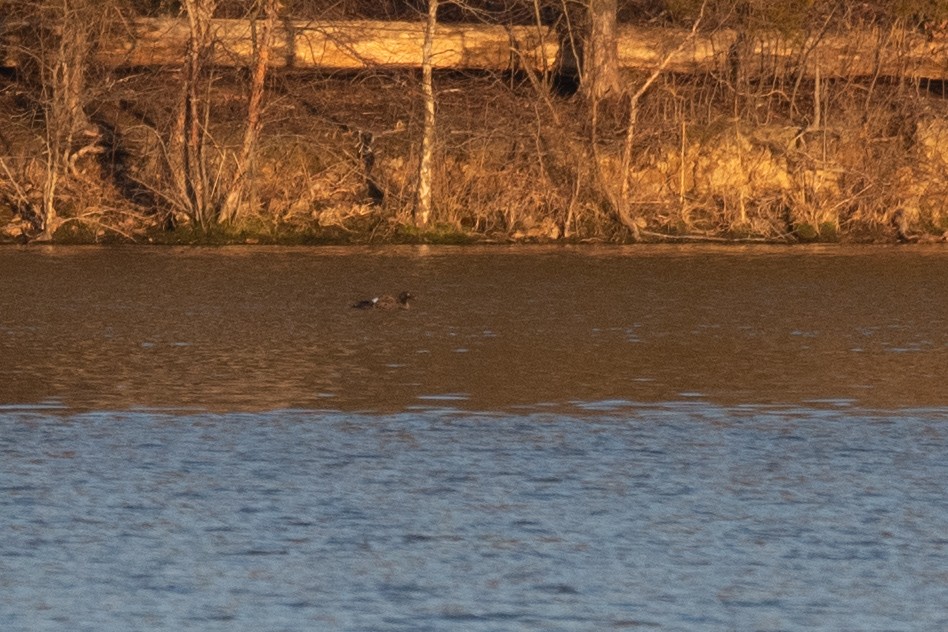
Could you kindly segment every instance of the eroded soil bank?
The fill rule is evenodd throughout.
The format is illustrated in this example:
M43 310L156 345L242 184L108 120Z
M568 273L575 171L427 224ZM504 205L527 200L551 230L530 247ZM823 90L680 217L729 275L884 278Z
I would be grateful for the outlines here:
M75 141L68 169L58 183L56 242L229 243L362 243L369 242L746 240L780 242L945 241L948 230L948 105L943 86L908 82L790 82L748 82L742 90L729 89L714 77L666 76L641 101L628 163L624 159L629 121L628 100L603 101L592 113L586 100L538 77L447 74L437 76L438 121L433 222L420 229L413 220L423 114L418 75L410 71L353 75L273 74L268 83L262 132L248 197L234 223L199 229L175 201L169 143L181 95L176 71L133 70L109 76L89 107L91 126ZM48 148L44 121L37 100L14 75L0 79L0 154L0 241L27 242L38 236L35 211L43 196ZM207 146L209 168L225 181L247 117L246 78L220 70L211 81L204 116L213 142ZM631 74L626 77L631 86L643 79Z

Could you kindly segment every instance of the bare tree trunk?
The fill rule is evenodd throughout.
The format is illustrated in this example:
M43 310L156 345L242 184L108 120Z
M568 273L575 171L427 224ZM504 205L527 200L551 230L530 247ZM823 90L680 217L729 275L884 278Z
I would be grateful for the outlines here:
M208 178L205 150L207 105L201 95L202 83L201 79L212 53L213 45L213 34L211 30L211 20L218 0L183 0L189 26L189 37L182 74L182 97L172 144L171 170L181 202L190 218L203 228L207 227L214 217L212 198L212 185Z
M50 239L59 224L59 217L56 208L57 190L69 167L78 137L89 129L90 124L85 111L86 87L86 71L91 51L93 20L90 13L93 8L89 0L62 0L39 6L36 18L44 21L37 27L44 28L53 25L49 35L41 35L39 45L41 51L38 58L45 122L47 158L40 213L41 231L40 239Z
M620 78L617 39L617 0L588 0L589 31L585 41L583 80L585 93L590 100L597 101L609 96L618 97L622 89Z
M436 103L433 85L432 58L433 40L437 22L437 13L439 0L428 0L428 14L423 47L422 70L422 84L424 99L425 115L422 145L422 152L419 170L418 199L415 211L415 221L418 226L426 226L430 219L432 208L432 165L435 141L436 121Z
M272 45L272 36L280 4L279 0L258 0L254 20L263 12L264 18L258 30L254 27L255 35L254 52L255 57L251 80L246 127L240 152L236 160L235 169L229 188L220 210L218 220L222 222L231 222L237 219L254 166L254 156L260 132L262 108L266 77Z

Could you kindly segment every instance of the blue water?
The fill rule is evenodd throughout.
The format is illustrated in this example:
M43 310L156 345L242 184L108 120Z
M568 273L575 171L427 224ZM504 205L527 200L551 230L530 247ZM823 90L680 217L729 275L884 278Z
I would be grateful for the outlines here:
M642 405L620 401L572 403L568 409L489 413L423 406L393 414L361 414L333 411L284 411L239 414L178 411L77 412L55 408L5 406L0 413L0 629L8 632L168 630L310 630L377 631L389 630L582 631L640 629L673 631L777 630L940 631L948 628L948 408L875 411L836 401L800 406L719 406L698 400Z

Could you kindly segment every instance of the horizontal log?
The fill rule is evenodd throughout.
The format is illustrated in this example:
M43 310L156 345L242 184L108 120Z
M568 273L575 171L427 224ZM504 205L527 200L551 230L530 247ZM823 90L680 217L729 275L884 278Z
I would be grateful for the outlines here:
M745 73L762 74L791 70L813 76L818 69L824 77L890 76L915 78L948 79L948 38L942 35L932 38L912 31L875 29L828 35L817 40L800 36L756 35L741 41L735 31L723 30L696 36L670 59L667 70L683 73L730 71L737 50ZM273 67L336 70L357 70L369 68L413 68L421 65L424 24L419 22L349 21L322 22L283 20L276 32L276 47L271 56ZM507 70L527 67L541 71L554 68L560 47L555 33L546 27L467 24L439 24L434 42L434 68L442 69ZM112 66L180 66L188 37L186 20L160 18L130 20L124 34L108 41L97 50L97 61ZM618 40L619 62L625 68L646 71L653 69L690 34L687 30L621 25ZM247 66L252 55L251 25L246 20L213 20L216 40L214 63L223 66ZM16 65L18 46L7 40L4 58L8 66Z
M402 68L421 67L425 24L418 22L352 21L324 22L282 21L275 35L275 47L271 54L273 67L354 70L369 68ZM511 27L484 25L438 25L433 52L433 65L439 69L466 69L503 70L526 66L545 69L554 63L557 51L546 28L517 26ZM164 66L181 64L189 27L185 21L172 19L139 19L131 24L128 39L100 52L99 59L107 64L131 66ZM222 66L240 66L248 64L253 52L251 26L247 20L215 20L213 29L217 41L214 62Z
M916 32L893 29L871 29L806 38L801 35L759 34L750 36L741 43L737 32L723 29L710 34L701 34L688 41L687 45L673 55L666 67L670 71L684 73L730 70L731 52L736 51L745 73L758 75L790 70L812 77L819 71L823 77L854 78L880 76L937 79L948 79L948 37L930 38ZM684 30L627 26L620 27L618 42L620 65L627 68L646 70L657 67L667 54L688 38L689 32Z

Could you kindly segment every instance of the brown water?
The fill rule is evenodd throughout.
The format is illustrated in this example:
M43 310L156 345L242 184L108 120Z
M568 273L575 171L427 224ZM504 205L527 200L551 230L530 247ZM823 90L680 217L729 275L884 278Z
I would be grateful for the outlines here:
M437 402L467 409L491 410L610 401L656 402L694 399L717 403L794 403L828 400L884 408L940 406L948 404L948 251L944 248L604 248L280 248L168 249L132 248L0 249L0 402L19 405L51 402L74 410L185 407L220 410L324 409L390 411ZM356 299L408 288L419 297L411 310L397 313L361 312L348 307Z

